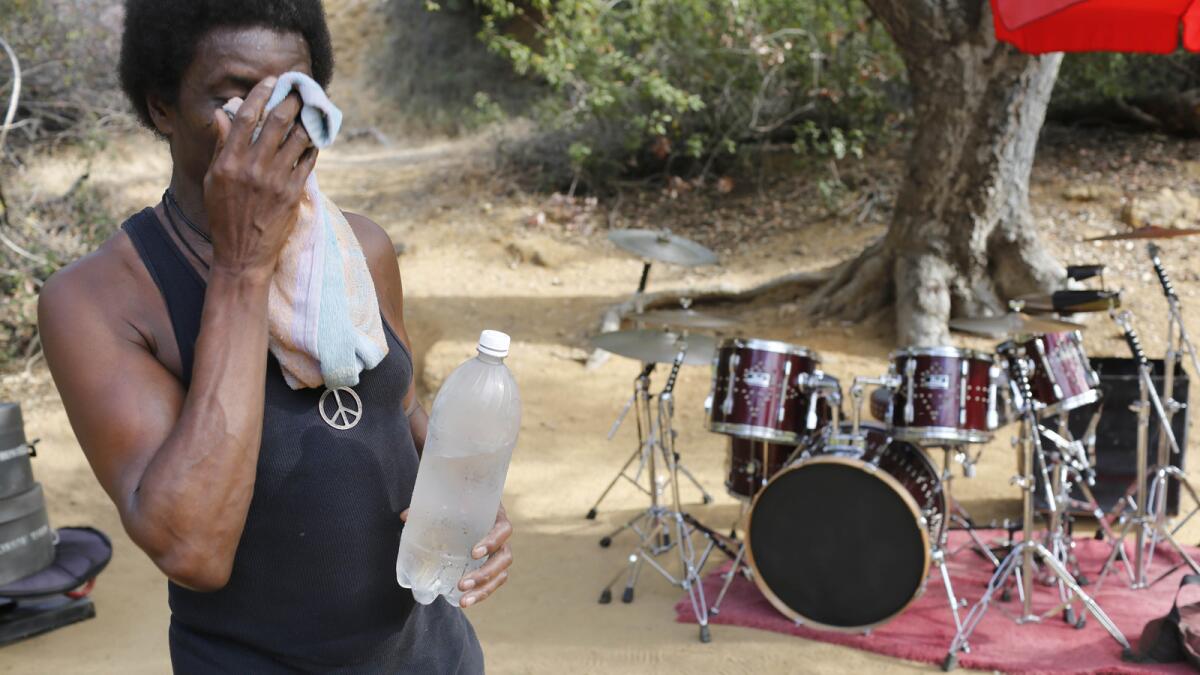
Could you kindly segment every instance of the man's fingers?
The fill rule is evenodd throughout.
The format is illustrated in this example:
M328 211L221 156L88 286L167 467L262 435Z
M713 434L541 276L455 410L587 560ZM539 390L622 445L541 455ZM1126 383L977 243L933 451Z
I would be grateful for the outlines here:
M475 559L480 559L500 549L511 536L513 529L511 524L506 517L497 521L497 523L484 539L480 541L472 551L472 557Z
M315 166L319 153L317 148L311 146L304 150L292 171L291 180L293 189L300 190L304 189L304 185ZM401 517L407 519L407 509Z
M399 517L402 522L406 522L408 518L410 511L409 509L406 509L400 513Z
M279 161L284 162L289 169L294 168L306 150L312 146L311 140L306 130L302 124L296 123L287 137L279 151Z
M298 117L302 104L298 93L292 92L270 111L265 113L266 118L256 144L258 152L269 158L275 155L292 125L298 125Z
M227 113L222 109L217 108L213 112L213 123L216 133L216 140L212 157L213 162L219 156L227 141L231 132L232 123Z
M506 582L508 578L508 571L503 571L493 578L486 584L478 590L465 595L459 603L463 608L475 605L491 596L494 592Z
M255 130L263 114L264 109L277 80L274 76L266 78L257 84L248 95L236 114L227 142L243 146L250 144Z
M481 587L501 573L506 571L513 563L511 548L506 546L495 554L482 566L477 570L465 576L458 584L460 591L470 591L477 587Z

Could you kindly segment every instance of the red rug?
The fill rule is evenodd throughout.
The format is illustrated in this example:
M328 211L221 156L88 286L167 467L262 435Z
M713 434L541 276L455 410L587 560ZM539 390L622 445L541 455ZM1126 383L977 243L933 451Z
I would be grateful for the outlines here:
M1080 631L1055 618L1036 624L1017 625L1010 617L1021 612L1015 591L1011 602L994 602L970 640L971 652L959 655L959 667L1015 673L1191 673L1186 664L1148 665L1122 662L1120 647L1089 613L1086 626ZM924 594L897 618L866 636L799 627L775 610L752 583L738 574L718 614L710 623L759 628L852 647L899 658L941 665L955 632L941 580L935 569L929 578ZM1101 591L1093 596L1134 647L1145 623L1168 612L1184 569L1146 590L1134 591L1125 583L1124 568L1120 566L1105 581ZM949 566L956 593L973 605L982 595L993 570L989 563L967 549L952 555ZM1111 549L1107 543L1090 539L1079 539L1076 551L1083 569L1094 583L1083 590L1093 594L1095 577ZM1058 604L1057 590L1035 583L1034 610L1046 612ZM707 600L712 603L721 587L724 568L709 575L704 582ZM676 607L678 622L696 623L686 596ZM1166 570L1175 557L1165 551L1156 557L1151 579ZM968 538L964 532L952 532L950 550L958 550ZM1180 603L1200 601L1200 591L1185 589ZM993 541L999 533L983 532L984 541ZM722 640L720 628L713 628L713 640ZM1199 558L1200 549L1188 549ZM961 612L964 620L970 605Z

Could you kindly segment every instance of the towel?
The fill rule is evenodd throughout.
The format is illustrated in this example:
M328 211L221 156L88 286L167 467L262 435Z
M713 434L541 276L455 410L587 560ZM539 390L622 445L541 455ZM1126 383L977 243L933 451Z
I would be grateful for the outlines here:
M279 363L287 384L293 389L351 387L358 384L361 372L375 367L388 353L375 287L362 249L340 209L320 192L315 171L309 175L300 204L297 223L283 249L271 283L268 305L269 349ZM290 72L280 76L265 109L269 112L295 90L302 100L300 122L318 149L330 146L339 131L342 115L315 80L302 73ZM232 116L243 100L234 97L222 108Z

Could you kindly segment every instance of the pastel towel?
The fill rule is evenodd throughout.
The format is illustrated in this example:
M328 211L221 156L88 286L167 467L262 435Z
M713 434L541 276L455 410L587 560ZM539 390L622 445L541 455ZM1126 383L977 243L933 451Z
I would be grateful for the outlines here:
M375 367L388 352L377 296L363 250L340 209L319 191L315 170L308 178L300 205L298 220L281 253L271 285L268 305L269 349L279 363L287 384L293 389L321 387L333 388L357 386L361 372ZM270 111L295 90L303 102L299 120L318 149L330 146L339 131L342 115L315 80L302 73L290 72L280 76L265 109ZM241 106L241 99L235 97L223 107L231 115Z

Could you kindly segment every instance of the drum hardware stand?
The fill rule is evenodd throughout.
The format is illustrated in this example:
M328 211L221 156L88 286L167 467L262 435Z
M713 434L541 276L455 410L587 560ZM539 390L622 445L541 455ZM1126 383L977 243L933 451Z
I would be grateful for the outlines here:
M950 485L952 478L951 466L957 453L969 460L969 456L960 448L953 446L943 446L944 454L941 478L941 487L946 506L946 518L937 524L935 537L931 544L931 562L938 568L946 594L948 603L957 631L961 632L963 626L960 611L966 602L960 600L955 592L946 561L950 522L956 519L964 524L970 536L981 552L995 564L1000 564L988 547L979 539L967 514L953 497ZM861 414L864 396L864 385L870 384L895 389L903 383L899 377L890 374L879 378L857 376L853 379L850 391L852 399L852 434L854 443L865 442L865 437L860 434ZM890 401L885 419L892 419L893 405Z
M1176 479L1198 505L1200 499L1184 474L1169 463L1168 448L1177 455L1181 452L1170 424L1170 417L1152 381L1150 363L1143 350L1129 312L1109 312L1121 328L1139 369L1139 400L1131 406L1138 416L1136 451L1137 473L1132 489L1134 510L1120 516L1121 529L1112 540L1113 548L1100 573L1099 585L1103 583L1119 556L1125 565L1132 589L1147 588L1160 581L1181 565L1177 565L1150 582L1147 573L1160 541L1168 542L1193 573L1200 573L1200 565L1190 557L1174 537L1181 525L1173 526L1166 516L1166 495L1169 479ZM1151 482L1148 464L1148 439L1151 411L1155 412L1160 428L1158 459ZM1125 538L1132 530L1135 534L1136 547L1132 567L1124 550ZM1172 382L1173 363L1168 363L1166 381ZM1195 512L1194 510L1182 522L1187 522Z
M967 650L969 639L990 607L994 595L1019 568L1022 572L1018 578L1022 593L1022 611L1017 623L1039 622L1042 617L1034 613L1032 606L1032 583L1035 573L1035 558L1039 558L1067 589L1072 597L1077 598L1082 604L1123 648L1125 656L1133 655L1130 644L1097 603L1083 591L1073 577L1062 565L1056 555L1031 536L1033 532L1033 492L1035 488L1033 469L1036 454L1042 451L1032 393L1028 380L1028 366L1024 358L1014 356L1010 360L1016 367L1016 376L1024 396L1020 437L1022 441L1022 473L1013 480L1022 489L1023 525L1025 536L1004 559L992 577L985 593L968 614L961 629L957 631L942 665L944 671L956 668L959 653Z
M612 440L632 408L636 407L636 416L638 427L638 445L584 517L592 521L597 517L599 506L621 479L625 479L651 498L651 508L657 505L657 500L666 487L658 483L653 463L655 427L650 407L650 375L657 366L653 363L644 364L643 371L635 378L633 395L627 400L607 436L608 440ZM689 470L680 463L679 470L701 493L703 504L709 504L714 500ZM601 546L607 546L611 539L632 526L646 514L643 513L601 540ZM642 486L642 477L648 468L649 487ZM628 472L636 459L638 463L636 470L632 475Z
M633 602L635 588L643 562L648 564L670 582L686 590L699 626L701 643L711 641L706 600L700 573L718 542L708 535L708 528L698 529L695 519L682 512L678 478L680 469L675 444L676 432L673 428L674 401L673 389L687 349L685 341L674 361L667 383L657 397L657 421L644 443L649 447L647 463L652 487L650 508L618 530L631 529L639 535L639 542L630 555L627 568L619 571L602 591L598 602L605 604L611 603L611 588L623 574L629 574L622 598L625 603ZM659 505L655 466L659 460L665 463L669 477L663 482L671 487L670 505ZM656 559L672 549L678 552L682 570L677 578ZM650 419L649 399L645 386L639 385L645 414ZM708 542L699 550L693 541L693 535L697 533ZM651 365L647 367L638 381L648 380ZM655 450L661 453L660 459Z

